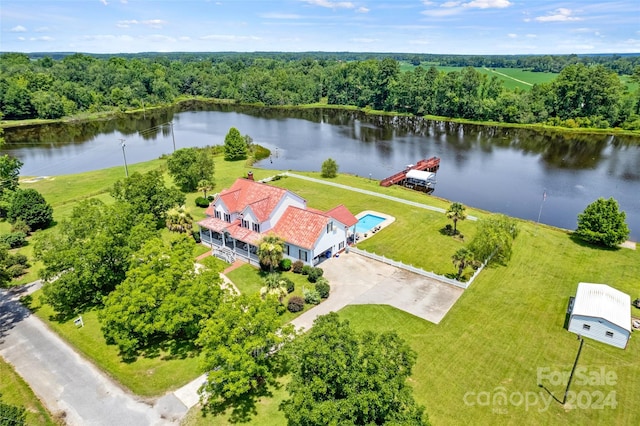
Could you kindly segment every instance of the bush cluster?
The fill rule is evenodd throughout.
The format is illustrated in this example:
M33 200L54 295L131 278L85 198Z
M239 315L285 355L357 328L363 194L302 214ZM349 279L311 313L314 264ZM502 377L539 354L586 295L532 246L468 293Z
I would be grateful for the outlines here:
M315 290L317 291L321 298L325 299L328 298L330 291L330 287L329 283L327 279L323 277L319 277L315 284Z
M287 291L289 294L293 292L295 289L295 283L291 280L288 278L285 277L280 280L283 282L284 282L284 286L286 287Z
M0 243L5 245L11 249L18 248L26 245L26 234L22 232L11 232L11 233L0 235Z
M290 270L292 268L292 264L291 260L287 258L284 258L280 261L279 266L280 270L285 272Z
M311 267L308 272L307 274L307 278L309 282L314 283L321 277L323 276L323 272L322 268L316 267Z
M289 299L287 309L291 312L299 312L303 310L304 308L304 303L305 303L304 299L298 296L294 296Z
M197 197L195 200L196 207L197 206L202 208L206 208L209 206L210 202L207 198L201 197Z
M292 271L297 274L301 274L302 273L304 268L304 264L302 261L298 260L296 260L292 265Z
M304 300L305 302L310 304L315 305L319 304L321 300L321 297L318 291L314 289L303 288L303 292Z

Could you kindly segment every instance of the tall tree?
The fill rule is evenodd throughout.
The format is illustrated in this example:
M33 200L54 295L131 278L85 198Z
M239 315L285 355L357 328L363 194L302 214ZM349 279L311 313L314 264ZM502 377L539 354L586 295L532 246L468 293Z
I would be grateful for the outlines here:
M282 407L289 425L310 425L345 424L354 425L387 424L428 425L423 407L417 405L406 382L415 363L416 356L409 346L393 332L380 334L372 332L356 333L346 321L340 321L338 314L331 313L317 318L311 331L306 335L297 339L291 347L292 380L287 387L291 398L283 402Z
M321 168L321 176L325 178L335 178L337 175L338 168L338 164L331 158L329 158L323 162Z
M31 188L26 189L19 189L11 196L11 200L7 212L7 218L10 223L14 223L19 220L24 221L32 230L43 229L49 226L53 218L53 209L39 192Z
M512 243L518 232L517 224L513 219L501 214L494 214L478 221L477 230L476 234L469 244L469 248L473 253L476 260L483 261L487 261L491 263L504 264L510 259L512 252Z
M166 243L159 238L151 239L138 251L133 256L132 264L126 273L126 279L120 284L105 299L104 308L99 315L106 341L117 344L123 356L128 357L135 356L139 350L147 348L160 341L171 341L182 347L192 345L200 330L200 323L211 316L218 307L223 295L219 274L214 271L195 272L193 261L193 243L183 236Z
M606 199L599 198L586 207L584 211L578 215L578 226L576 232L577 236L590 243L608 247L614 247L626 240L629 234L629 230L626 221L626 215L624 211L620 211L617 201L613 198Z
M465 206L461 203L457 202L453 202L449 207L446 212L446 216L450 219L452 219L454 224L453 233L455 236L457 233L457 222L466 219L467 215Z
M80 202L73 210L70 217L62 221L52 233L38 235L34 245L34 254L44 265L40 272L42 278L49 282L44 285L43 290L46 301L52 305L55 311L64 316L70 316L92 306L101 305L104 297L123 281L131 260L131 254L139 249L144 242L156 235L154 219L151 215L138 216L133 212L133 208L125 203L117 203L108 206L95 198Z
M0 194L6 191L14 191L18 186L20 170L23 164L19 159L5 155L0 156ZM4 141L1 137L2 135L0 132L0 149Z
M193 218L189 210L184 206L175 207L169 210L167 213L166 223L167 227L170 231L182 233L190 233L193 227Z
M224 159L227 161L233 161L245 159L247 158L247 146L245 138L240 134L239 130L232 126L225 138L224 145Z
M203 197L207 198L207 193L210 191L214 188L214 184L212 180L205 179L198 181L198 186L197 190L203 192Z
M176 184L183 192L192 192L198 189L199 182L203 180L209 181L213 181L214 165L214 161L209 149L205 148L182 148L173 153L167 161L168 169Z
M163 226L167 211L172 207L184 204L185 200L185 196L178 189L165 187L164 181L161 171L155 170L141 174L137 172L133 173L130 177L115 183L110 192L113 197L117 200L129 203L132 207L135 214L152 214L157 221L159 226Z
M283 257L284 251L284 242L281 238L274 234L270 234L263 237L258 243L258 248L257 253L261 265L273 272L278 266Z
M208 372L207 379L200 389L201 399L207 408L212 409L219 403L250 395L262 389L268 384L272 384L282 370L284 358L279 349L292 340L294 333L292 325L282 326L277 310L279 303L275 298L269 297L263 301L258 294L233 297L222 303L214 314L204 324L196 343L202 347L204 369Z

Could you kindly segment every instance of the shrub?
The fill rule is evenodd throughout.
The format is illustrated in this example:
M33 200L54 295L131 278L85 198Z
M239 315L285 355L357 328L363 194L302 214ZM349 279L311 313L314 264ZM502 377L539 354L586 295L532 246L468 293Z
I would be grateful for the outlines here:
M18 219L12 226L11 228L11 232L21 232L28 236L31 232L31 229L27 223L22 219Z
M629 231L626 221L626 215L624 211L620 211L618 203L614 198L605 199L599 198L587 207L584 212L578 215L578 227L576 231L577 236L590 243L608 247L614 247L623 242L628 237Z
M291 260L287 258L284 258L280 261L279 266L280 270L284 271L288 271L291 269L292 265L292 264Z
M330 287L329 283L327 279L323 277L319 277L315 284L315 289L319 294L321 298L326 299L329 295L330 291Z
M297 274L301 274L304 267L304 263L300 260L296 260L292 265L292 271Z
M26 245L26 234L22 232L12 232L12 233L0 235L0 244L3 244L9 247L10 249L22 247L22 246Z
M322 163L321 170L321 176L324 178L334 178L337 176L338 166L334 159L329 158Z
M20 264L14 264L6 269L6 272L9 277L13 278L17 278L24 274L25 272L26 267L24 265Z
M282 315L286 312L287 308L281 303L276 306L276 311L278 315Z
M191 234L195 242L198 244L201 242L201 237L199 231L195 230L193 230L192 229Z
M209 206L210 202L207 198L201 197L197 197L195 200L196 207L197 206L202 208L206 208Z
M311 267L309 271L308 276L307 278L309 282L315 283L323 274L323 270L321 268L317 267Z
M313 267L309 265L304 265L302 268L302 275L308 275L312 269Z
M305 302L310 304L315 305L319 304L321 300L321 297L318 291L314 289L303 288L303 292L304 300Z
M288 293L292 293L295 289L295 283L291 280L287 278L283 278L280 280L285 282L284 286L286 287Z
M215 199L215 195L213 194L211 194L207 196L206 199L210 202L214 200Z
M9 255L5 261L6 266L9 267L15 265L23 265L25 268L28 267L28 259L25 254L18 253L17 254Z
M304 299L298 296L293 296L289 299L287 309L291 312L299 312L303 310L304 308Z

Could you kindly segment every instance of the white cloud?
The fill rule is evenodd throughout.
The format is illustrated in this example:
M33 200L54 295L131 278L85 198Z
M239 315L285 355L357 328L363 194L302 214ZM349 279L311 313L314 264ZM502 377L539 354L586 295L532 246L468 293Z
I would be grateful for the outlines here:
M510 6L513 4L507 0L474 0L463 4L463 7L484 9L493 8L505 8Z
M51 37L47 36L42 36L40 37L32 37L28 40L33 41L43 41L47 42L55 40Z
M367 13L371 10L365 7L359 7L356 11L359 13Z
M36 28L35 32L41 33L43 32L47 32L51 30L49 28L45 26L46 27L40 27Z
M27 30L24 26L20 25L18 25L10 29L10 32L26 32Z
M191 37L187 36L181 36L177 39L180 41L191 41Z
M441 4L440 7L447 8L456 7L460 5L462 3L459 1L448 1Z
M510 38L513 38L514 39L518 37L518 35L514 33L510 33L506 35Z
M577 21L582 20L581 18L572 16L572 10L565 8L559 8L552 12L550 12L544 16L539 16L535 18L536 21L541 22L556 22Z
M235 42L251 40L260 40L260 37L250 36L225 35L220 34L216 35L208 35L200 37L201 40L209 40L228 41Z
M22 36L19 36L17 39L20 41L26 41L26 38Z
M537 35L535 34L526 34L526 37L529 38L537 38Z
M137 25L139 22L136 20L121 20L116 23L116 27L117 26L121 28L128 28L132 25Z
M409 40L408 43L414 45L426 45L431 43L427 40L423 39L412 39L414 40Z
M291 20L303 18L301 16L296 14L274 13L264 13L259 16L265 19L276 19Z
M342 8L347 9L355 9L355 4L351 2L347 2L324 0L300 0L309 4L322 7L336 9Z
M428 0L424 0L422 1L423 5L428 6L432 5L435 3L432 1Z
M141 23L155 29L159 29L168 22L160 19L151 19L153 20L149 20L141 21Z
M169 42L173 43L177 40L175 38L163 35L154 34L147 37L145 38L148 40L152 42Z
M100 0L100 1L103 5L107 6L108 4L107 0Z

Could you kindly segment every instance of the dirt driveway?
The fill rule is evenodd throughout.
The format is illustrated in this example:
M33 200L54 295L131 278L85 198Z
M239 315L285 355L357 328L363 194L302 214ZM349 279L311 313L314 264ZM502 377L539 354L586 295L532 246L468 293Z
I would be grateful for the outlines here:
M310 328L315 317L332 311L336 311L349 304L387 304L434 323L438 324L463 293L463 289L391 266L353 253L347 254L342 253L339 258L331 258L318 265L323 268L325 276L331 284L331 293L329 298L317 307L306 312L292 322L297 327Z

